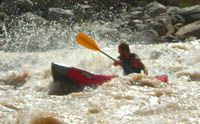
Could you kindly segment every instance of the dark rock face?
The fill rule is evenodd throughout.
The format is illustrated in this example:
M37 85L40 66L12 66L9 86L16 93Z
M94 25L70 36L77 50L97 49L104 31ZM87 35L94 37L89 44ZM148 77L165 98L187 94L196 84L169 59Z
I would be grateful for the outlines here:
M166 13L167 12L167 8L163 5L157 2L153 2L144 7L144 9L145 13L152 17L154 17L158 16L163 13Z
M192 23L180 28L178 31L177 33L176 31L176 35L179 39L183 39L193 36L199 38L200 38L200 21L195 21L197 22Z

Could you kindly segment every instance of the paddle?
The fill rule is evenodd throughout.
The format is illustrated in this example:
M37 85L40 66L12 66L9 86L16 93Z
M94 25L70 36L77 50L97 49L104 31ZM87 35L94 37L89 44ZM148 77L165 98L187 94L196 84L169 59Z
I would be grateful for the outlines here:
M87 35L82 32L80 32L76 37L76 39L77 43L87 48L92 50L101 52L103 54L109 58L114 61L117 61L115 59L110 56L100 49L94 40L92 39Z
M118 61L117 60L113 58L101 50L93 39L92 39L87 35L82 32L80 32L76 37L76 39L77 43L89 49L96 51L98 51L105 55L114 61ZM125 68L131 72L133 72L135 71L128 67L130 66L127 65L122 63L121 67L122 66L124 68Z

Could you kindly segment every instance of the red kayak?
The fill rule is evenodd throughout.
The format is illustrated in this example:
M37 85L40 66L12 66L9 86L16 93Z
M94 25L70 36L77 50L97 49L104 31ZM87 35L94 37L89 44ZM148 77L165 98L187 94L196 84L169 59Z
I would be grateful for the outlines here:
M87 71L72 67L67 67L59 65L52 63L51 69L52 71L52 76L54 80L55 81L68 82L66 83L72 82L76 85L81 86L97 86L103 84L103 83L108 81L117 76L113 75L109 75L95 74L88 72Z
M52 63L51 68L52 72L52 76L54 80L55 81L60 82L65 84L65 86L67 85L68 90L70 90L72 92L80 91L81 90L86 86L97 86L103 84L105 82L109 81L113 78L118 77L115 75L110 75L94 74L87 71L72 67L67 67L59 65ZM168 78L167 75L162 75L160 76L156 76L155 78L163 82L168 82Z

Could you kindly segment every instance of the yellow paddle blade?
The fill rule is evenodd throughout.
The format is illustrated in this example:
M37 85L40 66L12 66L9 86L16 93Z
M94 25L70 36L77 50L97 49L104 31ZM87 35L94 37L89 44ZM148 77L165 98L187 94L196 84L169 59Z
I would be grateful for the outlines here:
M76 37L76 39L77 43L89 49L97 51L100 51L100 49L94 40L92 39L87 35L82 32L80 32Z

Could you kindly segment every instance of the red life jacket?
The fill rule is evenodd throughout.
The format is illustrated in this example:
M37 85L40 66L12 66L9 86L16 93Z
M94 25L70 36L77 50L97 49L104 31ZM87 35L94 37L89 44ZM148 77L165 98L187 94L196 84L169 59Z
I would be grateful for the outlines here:
M141 69L142 70L144 69L144 65L141 61L139 57L134 53L133 53L128 57L130 58L124 58L120 56L118 57L122 62L122 67L124 71L125 76L126 75L132 73L141 73Z

